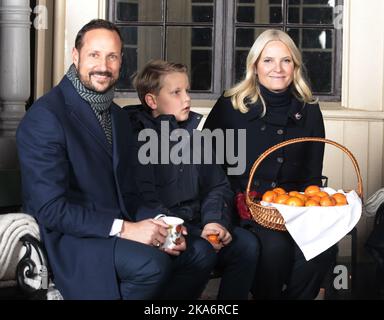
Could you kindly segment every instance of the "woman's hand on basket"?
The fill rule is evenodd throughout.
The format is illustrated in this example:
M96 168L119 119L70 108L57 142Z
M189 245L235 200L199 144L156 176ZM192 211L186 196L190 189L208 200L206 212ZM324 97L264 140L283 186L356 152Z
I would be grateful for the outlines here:
M203 238L210 242L215 249L217 251L218 251L223 247L227 245L232 241L232 237L231 235L226 228L221 225L217 223L209 223L204 226L201 236ZM212 235L216 235L218 241L212 241Z

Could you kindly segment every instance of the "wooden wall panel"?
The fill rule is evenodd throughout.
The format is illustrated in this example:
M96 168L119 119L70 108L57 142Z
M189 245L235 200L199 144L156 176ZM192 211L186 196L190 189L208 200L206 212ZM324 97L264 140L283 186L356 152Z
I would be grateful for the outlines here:
M365 194L367 189L368 155L368 140L369 142L368 133L369 123L366 121L344 121L344 144L352 153L355 157L359 165L361 174L363 181L363 188ZM356 175L354 172L353 166L347 155L345 155L343 164L343 188L346 189L356 188L357 184L357 180Z
M341 169L343 166L343 153L340 149L336 149L334 146L327 144L325 147L325 152L323 166L323 174L329 178L328 185L333 188L341 188L343 180L343 170ZM326 119L325 124L326 138L334 141L338 143L343 144L343 121L327 120Z
M369 139L368 144L368 161L367 170L368 168L367 176L366 197L368 197L378 190L379 188L383 187L382 181L383 181L383 122L370 122L368 135Z

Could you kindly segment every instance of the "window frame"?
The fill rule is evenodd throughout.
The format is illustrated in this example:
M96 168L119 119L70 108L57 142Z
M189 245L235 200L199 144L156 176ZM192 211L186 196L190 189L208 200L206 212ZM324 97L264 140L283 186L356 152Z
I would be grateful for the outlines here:
M215 0L213 5L214 9L213 23L198 23L202 26L206 25L213 28L213 45L212 54L213 58L212 75L212 92L200 91L195 91L191 92L191 99L203 99L205 100L216 99L221 95L223 91L229 88L233 85L234 77L233 73L235 58L235 43L236 27L261 28L275 28L285 31L292 28L297 29L328 29L333 30L334 34L333 41L334 49L332 59L333 63L332 94L325 94L315 93L319 98L320 101L328 101L341 102L342 51L343 33L341 28L337 28L332 24L310 24L288 23L288 4L289 0L282 0L282 23L256 23L236 22L236 0ZM119 26L161 26L165 29L167 27L192 27L197 25L192 22L166 22L166 17L163 18L161 23L147 22L116 22L116 10L117 0L108 0L107 5L108 20L115 22ZM119 90L115 93L117 98L136 98L138 94L134 91ZM161 55L163 60L166 55L166 33L163 34L165 38L162 42ZM167 1L162 0L162 12L166 12ZM343 0L335 0L335 7L343 4Z

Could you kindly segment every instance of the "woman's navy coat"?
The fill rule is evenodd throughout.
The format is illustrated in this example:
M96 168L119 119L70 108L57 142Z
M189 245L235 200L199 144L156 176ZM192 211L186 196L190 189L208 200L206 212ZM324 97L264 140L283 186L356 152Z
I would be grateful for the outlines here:
M243 113L233 108L230 98L221 96L212 109L205 123L204 127L212 130L217 128L226 129L246 129L246 154L242 155L246 160L246 170L242 175L228 176L234 192L244 192L249 178L250 170L255 160L268 148L289 139L301 137L325 137L323 118L318 104L304 104L293 97L290 108L287 114L270 113L267 106L267 112L264 117L260 117L262 108L260 103L252 104L248 113ZM254 177L252 189L261 192L280 186L288 190L301 190L306 186L312 184L321 185L322 168L324 149L324 144L316 142L306 142L291 145L278 150L265 159L257 169ZM235 151L239 145L235 137ZM225 163L224 167L229 166Z

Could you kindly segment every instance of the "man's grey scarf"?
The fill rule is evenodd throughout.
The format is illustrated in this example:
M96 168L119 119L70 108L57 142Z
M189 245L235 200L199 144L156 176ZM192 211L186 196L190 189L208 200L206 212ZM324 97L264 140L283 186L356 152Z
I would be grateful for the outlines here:
M107 139L110 144L112 144L112 127L110 111L110 106L114 97L114 87L104 93L99 93L88 89L83 85L78 76L76 67L73 63L68 70L66 75L71 82L74 86L76 90L83 99L89 103L105 133Z

